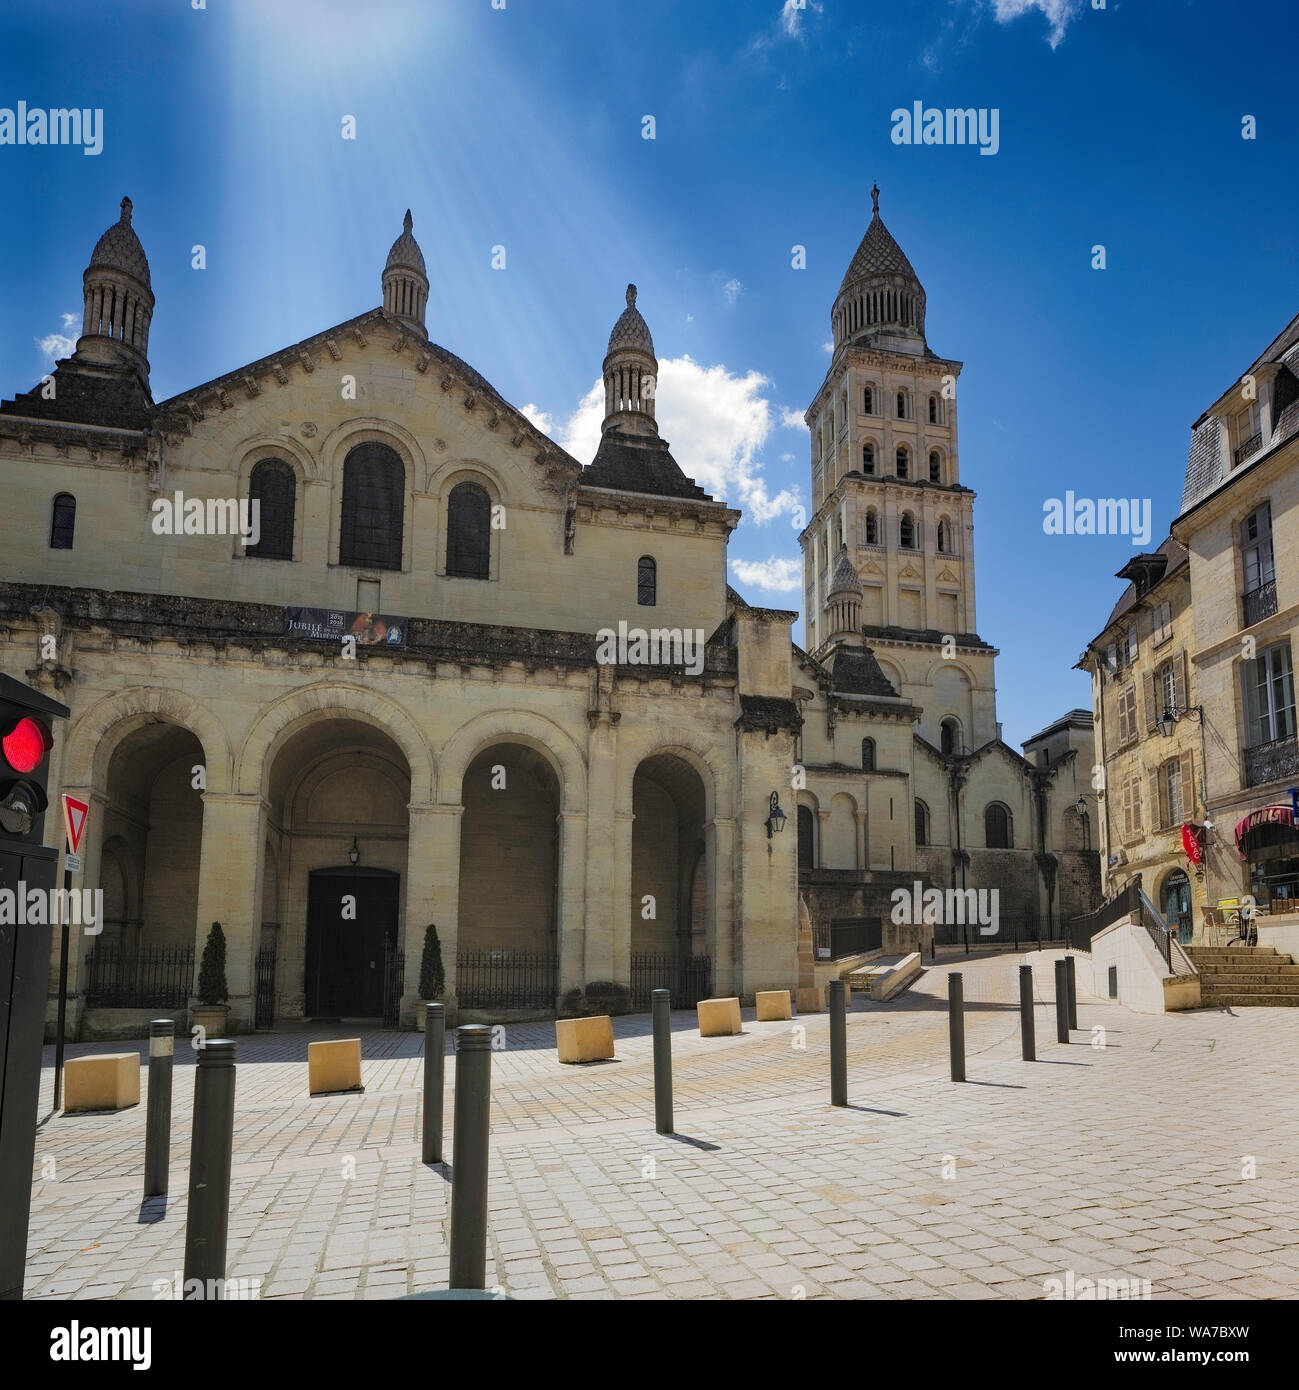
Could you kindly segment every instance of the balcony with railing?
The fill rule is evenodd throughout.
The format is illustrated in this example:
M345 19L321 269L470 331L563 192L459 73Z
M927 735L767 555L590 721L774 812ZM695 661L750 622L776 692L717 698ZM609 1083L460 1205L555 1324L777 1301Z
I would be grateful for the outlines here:
M1251 787L1284 780L1292 780L1299 776L1299 740L1292 736L1244 749L1243 757L1246 786Z
M1242 596L1244 615L1244 626L1249 627L1275 614L1277 609L1276 581L1272 579Z
M1238 466L1258 450L1261 445L1262 439L1261 432L1257 432L1248 439L1242 442L1234 451L1234 466Z

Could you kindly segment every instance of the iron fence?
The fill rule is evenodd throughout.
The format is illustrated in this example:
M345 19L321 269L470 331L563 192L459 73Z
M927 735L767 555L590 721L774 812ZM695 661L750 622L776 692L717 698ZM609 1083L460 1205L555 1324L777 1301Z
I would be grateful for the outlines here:
M1274 578L1261 585L1257 588L1243 595L1242 599L1244 611L1244 625L1248 627L1273 615L1278 611L1276 585Z
M398 1027L400 1020L400 1006L404 988L405 966L405 952L385 942L383 973L383 1019L385 1027Z
M259 950L255 958L255 1030L271 1029L274 1023L276 950L272 947Z
M882 922L877 918L819 920L814 927L814 942L816 958L836 960L880 949L882 944Z
M558 990L558 960L553 953L503 950L459 952L456 957L456 979L455 988L457 1003L462 1009L537 1009L554 1007Z
M86 1007L135 1007L182 1008L187 1005L193 983L195 954L193 947L153 947L98 945L87 959Z
M1037 914L997 914L995 921L984 924L977 920L964 923L940 923L934 925L934 940L936 945L966 945L971 948L1001 946L1036 948L1060 933L1060 929L1043 922Z
M631 952L631 984L630 988L632 1008L639 1011L650 1010L652 1003L652 990L660 988L669 989L672 1008L691 1008L712 994L712 963L710 955L699 955L679 958L671 953Z

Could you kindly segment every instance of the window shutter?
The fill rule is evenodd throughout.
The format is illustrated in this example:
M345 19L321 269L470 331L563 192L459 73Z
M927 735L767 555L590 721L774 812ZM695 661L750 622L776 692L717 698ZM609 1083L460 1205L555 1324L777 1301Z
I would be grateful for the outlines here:
M1167 795L1165 765L1154 770L1149 775L1151 831L1158 830L1167 823Z
M1154 731L1158 720L1162 712L1158 707L1158 684L1156 673L1148 670L1144 675L1144 698L1147 733Z
M1131 783L1133 795L1133 828L1135 836L1143 833L1142 807L1141 800L1141 785L1139 777L1133 777Z
M1127 661L1129 665L1134 664L1137 658L1137 651L1138 651L1136 630L1135 625L1128 629L1127 636Z
M1175 699L1179 713L1187 708L1187 699L1186 695L1187 687L1186 652L1184 648L1173 660Z
M1193 775L1193 755L1189 750L1181 754L1181 767L1183 814L1187 822L1195 819L1197 808L1197 800Z

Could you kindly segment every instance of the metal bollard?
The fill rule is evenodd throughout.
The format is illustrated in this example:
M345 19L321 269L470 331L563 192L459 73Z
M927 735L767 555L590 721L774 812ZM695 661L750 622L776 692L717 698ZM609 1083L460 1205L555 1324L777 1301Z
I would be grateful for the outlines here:
M961 972L953 972L948 976L949 990L949 1034L951 1069L951 1078L954 1083L966 1081L963 1003L963 976Z
M1068 1014L1068 988L1066 968L1063 959L1057 959L1055 963L1055 1004L1057 1035L1057 1041L1066 1044L1070 1042L1070 1034Z
M831 1106L847 1107L846 1024L846 989L842 979L834 979L828 983L828 1006L830 1018L831 1086Z
M1022 1058L1026 1061L1035 1061L1035 1029L1033 983L1033 974L1031 965L1020 965L1019 970L1019 985L1022 1047Z
M422 1134L422 1162L426 1164L443 1162L445 1008L441 1003L427 1002L425 1017L423 1119Z
M669 989L660 988L652 990L653 1064L656 1132L662 1134L674 1134L672 1076L672 1055L670 1014L671 1006Z
M175 1025L172 1019L154 1019L150 1024L144 1182L144 1198L164 1196L168 1193L174 1038Z
M1076 963L1073 955L1065 956L1067 987L1068 1015L1070 1029L1078 1029L1076 990Z
M184 1263L185 1299L202 1300L213 1290L210 1281L225 1279L232 1153L236 1066L234 1040L210 1039L199 1049L196 1067Z
M450 1204L450 1256L449 1287L453 1289L485 1289L488 1194L489 1119L492 1028L485 1025L463 1025L456 1029L456 1071L453 1134L453 1165Z

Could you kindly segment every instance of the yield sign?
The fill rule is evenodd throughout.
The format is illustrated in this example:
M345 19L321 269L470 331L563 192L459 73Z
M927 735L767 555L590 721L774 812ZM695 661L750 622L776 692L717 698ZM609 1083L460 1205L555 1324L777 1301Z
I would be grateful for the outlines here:
M89 804L65 794L61 798L63 806L67 837L72 853L76 854L89 812Z

